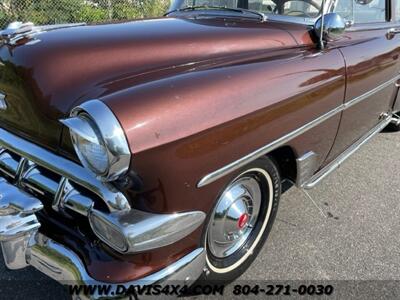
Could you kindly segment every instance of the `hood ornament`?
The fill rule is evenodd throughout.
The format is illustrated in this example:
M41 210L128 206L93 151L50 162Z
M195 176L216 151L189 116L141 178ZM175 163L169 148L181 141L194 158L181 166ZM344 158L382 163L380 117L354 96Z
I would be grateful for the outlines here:
M33 23L30 22L26 23L18 22L14 22L10 24L4 30L0 31L0 41L5 44L12 44L16 43L20 39L28 37L31 34L35 32L35 28Z
M9 39L14 37L18 35L19 34L24 34L32 31L34 26L34 24L30 22L26 23L18 22L14 22L10 24L9 24L6 29L2 30L0 33L2 38L5 39Z
M9 24L6 28L0 31L0 45L3 44L14 45L23 39L31 40L33 36L43 32L64 28L83 26L87 23L82 23L62 24L52 25L36 26L31 22L24 23L22 22L14 22Z

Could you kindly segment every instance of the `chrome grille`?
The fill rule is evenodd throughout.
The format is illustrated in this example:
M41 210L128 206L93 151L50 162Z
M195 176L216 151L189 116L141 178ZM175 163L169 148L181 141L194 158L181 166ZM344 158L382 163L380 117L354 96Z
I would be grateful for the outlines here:
M169 214L154 214L132 208L124 194L117 190L114 185L100 181L85 168L75 163L23 139L0 128L0 180L3 184L1 193L10 195L10 191L24 200L32 200L46 210L40 221L46 222L46 216L57 217L56 211L70 219L71 223L79 223L77 230L86 237L87 230L91 230L98 239L121 254L129 254L142 252L174 244L186 237L201 225L205 219L205 213L200 211L180 212ZM88 223L74 221L85 219L76 214L82 215L87 218ZM11 201L14 197L12 193L6 200ZM25 197L32 193L35 197ZM19 211L23 212L25 207L21 207Z
M47 172L35 164L25 160L24 164L21 169L21 173L19 177L20 186L34 193L49 199L54 199L58 190L61 177L58 175Z
M1 149L0 152L1 153L0 158L0 169L3 174L7 177L14 179L17 173L19 164L19 161L12 156L10 152L5 152L4 149Z
M63 212L67 213L71 211L87 216L90 210L93 206L106 212L123 211L130 211L130 206L125 196L112 185L104 183L98 180L87 170L81 166L14 135L0 128L0 177L4 178L14 185L35 196L43 200L45 205L50 207L59 212Z
M68 213L68 209L84 215L87 216L89 210L95 203L97 196L87 197L79 193L67 179L44 168L6 149L1 149L2 153L0 156L0 176L5 178L11 183L29 193L43 200L44 204L59 212L63 212ZM96 200L101 201L101 199Z

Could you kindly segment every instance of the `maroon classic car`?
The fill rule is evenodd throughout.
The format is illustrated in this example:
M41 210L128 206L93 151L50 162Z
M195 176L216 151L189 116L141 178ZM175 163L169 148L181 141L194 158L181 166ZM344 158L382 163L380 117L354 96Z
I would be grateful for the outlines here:
M373 136L389 125L398 131L400 103L397 99L400 80L400 2L379 0L285 0L191 1L175 0L165 17L123 23L96 25L75 24L40 26L17 22L0 32L0 240L5 263L10 270L32 266L61 283L138 285L177 281L190 285L197 280L230 282L242 274L252 262L267 239L277 213L283 182L289 183L303 189L311 189Z

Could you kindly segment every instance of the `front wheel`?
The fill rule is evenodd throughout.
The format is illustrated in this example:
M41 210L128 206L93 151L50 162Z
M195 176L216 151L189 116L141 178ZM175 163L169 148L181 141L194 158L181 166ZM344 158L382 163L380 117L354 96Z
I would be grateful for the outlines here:
M278 208L281 191L281 182L278 169L271 159L266 157L259 159L245 168L226 188L218 199L214 209L209 218L204 240L207 258L207 271L200 280L223 282L227 283L233 281L246 271L262 248L273 225Z

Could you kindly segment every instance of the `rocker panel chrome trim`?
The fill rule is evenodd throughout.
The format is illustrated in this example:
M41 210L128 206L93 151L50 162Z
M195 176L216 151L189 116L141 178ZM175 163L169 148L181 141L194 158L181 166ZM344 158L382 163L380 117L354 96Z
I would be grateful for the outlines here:
M200 188L212 183L232 172L237 170L255 160L284 145L288 142L298 137L309 130L310 130L329 119L335 115L367 99L378 92L388 87L392 84L394 84L400 79L400 75L392 79L356 98L343 104L308 123L293 131L255 151L203 177L198 183L196 187Z
M389 116L361 138L333 161L317 173L307 182L302 185L302 188L307 189L312 189L325 178L335 170L345 161L371 139L380 132L391 122L392 118L393 117Z

